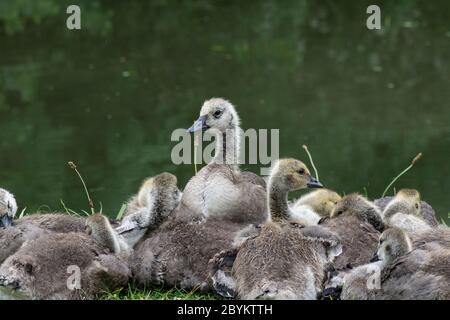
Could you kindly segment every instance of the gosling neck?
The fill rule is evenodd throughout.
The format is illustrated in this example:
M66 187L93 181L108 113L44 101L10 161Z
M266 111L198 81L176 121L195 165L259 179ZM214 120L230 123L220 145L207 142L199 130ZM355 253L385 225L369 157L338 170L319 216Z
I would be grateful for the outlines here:
M170 200L170 196L168 193L159 191L156 196L153 205L149 208L150 218L150 225L157 226L161 224L170 214L175 206L174 206L172 201Z
M271 220L278 223L286 220L290 217L290 213L288 203L288 198L289 188L282 183L279 178L275 178L271 177L269 181L268 188L268 206L270 210L270 216Z
M116 253L117 255L120 251L120 246L117 235L109 223L110 222L105 222L105 223L102 228L97 231L97 235L95 237L98 241L98 242L102 244L106 247L112 252Z
M231 166L238 168L239 148L240 144L239 129L236 125L233 125L224 132L218 132L216 136L216 152L213 161L215 163L232 165Z

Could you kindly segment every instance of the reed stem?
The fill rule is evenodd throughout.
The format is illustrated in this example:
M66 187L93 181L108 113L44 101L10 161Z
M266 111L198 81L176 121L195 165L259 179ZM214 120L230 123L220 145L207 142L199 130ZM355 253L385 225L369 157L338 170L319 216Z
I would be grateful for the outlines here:
M411 169L415 164L422 156L422 153L418 153L411 162L409 166L403 170L400 174L395 177L385 189L381 197L383 198L386 194L387 192L397 180Z
M91 211L92 214L95 214L95 211L93 202L91 198L88 190L84 180L81 175L77 168L77 167L74 162L70 161L68 163L69 167L73 169L77 174L83 185L88 201Z
M320 181L319 177L318 172L315 166L311 155L309 151L307 146L306 145L302 145L302 147L306 152L309 158L309 160L313 169L315 173L315 178Z

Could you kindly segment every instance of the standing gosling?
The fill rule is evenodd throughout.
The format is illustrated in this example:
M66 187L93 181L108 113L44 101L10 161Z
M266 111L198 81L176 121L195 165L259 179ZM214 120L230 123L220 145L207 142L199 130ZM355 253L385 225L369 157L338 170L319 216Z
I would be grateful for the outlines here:
M433 229L421 215L421 203L420 194L417 190L411 189L401 189L385 208L383 212L383 219L386 224L392 227L398 227L410 233L427 231Z
M177 186L177 179L175 175L165 172L153 177L146 179L142 184L137 195L133 196L127 204L126 213L120 224L115 230L126 239L127 243L132 247L143 237L149 228L155 228L161 224L174 210L178 205L181 197L181 193Z
M306 166L300 161L293 159L280 159L272 169L268 185L268 206L270 210L270 220L258 227L252 226L243 231L236 237L234 249L217 255L210 262L210 268L216 290L224 296L232 297L236 296L241 299L316 299L321 289L326 264L332 261L334 257L340 253L339 239L333 234L318 226L304 227L297 222L292 222L287 200L288 192L309 187L321 187L320 183L311 176ZM231 271L222 269L231 267Z

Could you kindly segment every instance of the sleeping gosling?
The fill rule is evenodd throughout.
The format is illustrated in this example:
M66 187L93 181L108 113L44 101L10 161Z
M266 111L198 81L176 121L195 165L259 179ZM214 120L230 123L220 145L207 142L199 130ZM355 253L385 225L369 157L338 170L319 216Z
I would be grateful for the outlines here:
M87 220L87 231L90 235L84 232L52 233L46 234L27 242L15 253L7 258L0 267L0 286L16 292L30 299L93 299L96 295L108 290L114 290L126 286L131 275L125 258L127 249L117 239L111 227L107 218L100 215L92 215ZM78 277L77 281L74 277Z
M342 254L338 256L334 262L334 267L339 270L350 267L355 267L369 262L373 255L373 253L376 249L379 237L384 228L380 210L371 202L361 195L355 193L344 196L337 204L334 208L329 219L322 220L321 225L338 234L341 239L343 250Z
M421 217L421 203L420 194L417 190L411 189L401 189L391 201L387 205L382 214L384 222L391 227L398 227L410 233L426 231L433 228Z
M292 207L292 215L300 219L306 220L309 225L317 225L322 218L329 217L336 204L341 200L341 196L335 192L331 190L325 189L320 189L308 193L296 201Z

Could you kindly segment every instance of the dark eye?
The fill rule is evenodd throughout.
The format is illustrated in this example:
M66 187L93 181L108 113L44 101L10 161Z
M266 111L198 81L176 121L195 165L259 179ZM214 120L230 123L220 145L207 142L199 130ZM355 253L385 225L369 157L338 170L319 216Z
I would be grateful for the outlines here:
M12 204L11 206L10 202L8 202L7 207L7 208L11 210L12 208Z
M338 216L344 213L344 211L342 210L338 210L340 211L337 211L336 215Z
M33 271L33 267L30 263L26 263L25 266L25 271L29 274L31 274Z
M419 204L417 202L415 205L416 210L417 209L419 209Z
M388 244L385 248L386 251L389 252L391 251L391 248Z
M305 169L302 168L298 170L298 172L301 176L302 175L305 173Z
M220 118L221 114L222 116L222 111L220 110L216 110L218 111L215 111L213 115L216 119Z

